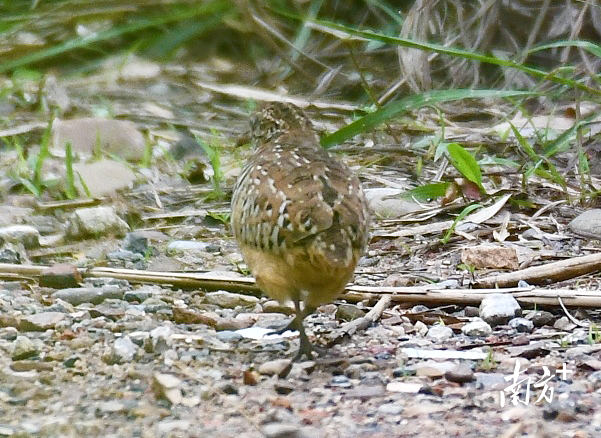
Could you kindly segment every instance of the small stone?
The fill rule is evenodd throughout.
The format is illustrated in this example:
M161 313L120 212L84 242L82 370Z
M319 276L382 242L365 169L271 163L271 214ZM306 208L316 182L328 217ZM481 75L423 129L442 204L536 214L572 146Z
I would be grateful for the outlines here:
M263 426L263 433L266 438L305 438L305 434L302 433L300 427L296 425L287 424L279 423L271 423Z
M21 318L21 323L19 328L23 331L44 331L50 329L54 329L55 326L66 318L66 314L59 312L43 312L37 314L25 316Z
M574 233L582 235L586 237L597 239L601 239L601 209L592 209L585 211L571 221L568 226Z
M175 405L180 404L183 399L182 393L180 388L182 380L170 374L160 373L154 373L152 380L152 388L156 398L167 400L170 404Z
M420 321L416 321L416 322L413 327L414 330L419 334L423 336L427 335L428 329L427 325Z
M81 274L75 265L69 264L56 264L43 270L40 275L39 280L40 286L58 289L71 288L77 287L83 280Z
M221 382L217 385L218 387L223 393L231 395L238 395L239 392L237 387L232 382L226 381L225 382Z
M430 328L426 334L426 338L430 339L436 342L443 342L453 337L453 331L450 327L446 326L439 325L435 325Z
M278 380L274 385L274 388L276 392L280 395L287 395L294 391L295 387L294 385L288 382Z
M98 237L110 234L118 236L123 236L130 230L129 225L118 216L112 207L92 207L77 209L68 220L67 227L67 235L72 238Z
M151 352L156 353L162 353L171 348L173 342L171 337L173 332L169 326L162 326L154 329L150 331L150 340Z
M443 362L437 362L431 360L415 364L416 374L419 377L441 378L447 372L455 368L455 364L447 361Z
M554 328L558 330L566 330L572 329L575 325L566 317L565 316L558 318L553 325Z
M492 326L495 326L505 324L511 319L521 315L521 308L519 304L513 296L509 294L495 293L486 296L482 301L480 305L480 317Z
M90 163L86 162L75 163L73 167L74 171L77 172L76 187L79 194L84 195L89 191L90 196L97 198L115 193L118 190L131 187L138 177L127 164L119 161L106 158L101 159ZM87 190L82 186L81 179L85 183Z
M263 375L267 375L269 376L282 374L290 365L290 360L286 359L278 359L274 360L265 362L259 366L258 372Z
M107 299L123 299L123 290L117 286L107 286L100 288L91 287L77 288L69 288L60 290L54 293L53 297L63 300L75 306L84 303L100 304Z
M127 121L89 117L87 118L78 118L67 120L55 120L52 129L52 138L51 147L61 153L64 149L67 142L71 143L73 152L90 158L96 152L116 155L127 160L138 161L143 158L146 148L146 140L133 122ZM101 150L97 152L99 146Z
M145 255L149 249L148 238L147 236L141 233L137 232L130 232L124 237L122 248L125 250L138 254Z
M533 322L534 326L538 328L538 327L542 327L546 325L551 325L556 318L551 312L538 310L539 311L533 311L529 312L525 317Z
M475 380L475 376L473 371L468 365L459 364L452 369L448 371L443 376L449 381L463 384L471 381Z
M421 208L419 204L412 200L401 196L404 190L392 188L370 188L364 190L366 198L372 211L379 217L384 218L396 218L416 211Z
M509 321L508 325L512 328L521 333L531 333L534 329L534 324L531 320L521 317L517 317L519 318L514 318Z
M352 383L349 378L343 375L337 375L332 378L330 382L330 386L340 388L345 388L347 389L353 387Z
M259 303L259 299L253 296L239 294L222 291L217 291L205 294L204 303L215 305L224 308L235 308L239 306L249 308L254 308Z
M30 339L26 336L20 335L16 339L13 344L12 359L15 361L29 358L37 355L39 351L38 346Z
M27 249L38 248L40 245L40 234L37 229L29 225L13 225L6 227L0 228L0 239L13 243L20 243Z
M219 340L223 342L236 342L244 338L243 337L243 336L235 331L227 330L223 330L225 331L219 331L216 335Z
M478 307L470 306L466 306L464 309L464 313L465 317L478 317L480 316L480 312Z
M243 374L243 383L246 385L253 386L257 385L260 381L261 379L260 375L257 371L253 370L245 370Z
M335 315L336 320L351 321L365 316L365 312L354 305L348 304L339 305Z
M487 322L483 321L479 318L475 320L470 322L461 327L461 333L467 336L489 336L492 332L492 327Z
M264 313L281 313L287 315L293 315L295 312L293 305L283 304L275 300L270 300L263 303L262 307Z
M112 356L109 362L115 364L127 363L132 361L134 357L138 350L138 347L127 335L120 338L116 339L113 345L112 352Z
M206 252L208 244L204 242L192 241L183 241L179 240L170 242L167 247L167 253L170 254L188 252L193 252L195 251L200 252Z
M393 403L385 403L381 405L380 405L377 410L379 414L389 416L394 416L399 415L403 412L404 408L400 405Z

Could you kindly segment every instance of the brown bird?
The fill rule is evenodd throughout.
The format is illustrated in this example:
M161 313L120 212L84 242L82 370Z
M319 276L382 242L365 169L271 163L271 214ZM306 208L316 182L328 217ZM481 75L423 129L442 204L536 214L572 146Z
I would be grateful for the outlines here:
M254 153L238 178L233 192L231 222L234 234L244 258L260 289L269 296L281 302L293 300L297 314L282 332L288 329L298 330L300 334L300 348L294 360L300 359L304 355L311 359L315 350L302 327L304 318L315 311L318 306L332 301L340 294L353 275L357 263L367 244L369 220L367 204L358 178L349 168L320 146L316 132L303 110L291 104L271 103L261 106L251 119L251 134L255 143Z

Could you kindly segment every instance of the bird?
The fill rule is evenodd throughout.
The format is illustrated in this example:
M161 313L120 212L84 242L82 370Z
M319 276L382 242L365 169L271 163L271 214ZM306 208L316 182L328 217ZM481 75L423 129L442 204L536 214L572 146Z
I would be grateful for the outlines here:
M369 222L368 205L358 176L332 154L320 146L318 134L311 121L302 109L290 103L272 102L261 105L250 118L250 136L254 144L253 154L242 169L234 186L231 204L231 227L244 260L261 291L276 301L294 303L295 315L287 326L276 332L281 333L289 329L299 331L300 347L293 361L323 353L311 343L304 329L303 320L321 305L330 303L340 295L353 276L357 264L367 245Z

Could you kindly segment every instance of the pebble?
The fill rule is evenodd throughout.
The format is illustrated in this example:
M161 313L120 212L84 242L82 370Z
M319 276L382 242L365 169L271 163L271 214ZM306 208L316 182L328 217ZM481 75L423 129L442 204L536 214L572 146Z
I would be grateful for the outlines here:
M568 227L575 233L594 238L601 239L601 209L590 209L580 214L569 223Z
M449 327L440 325L431 326L426 335L426 338L430 339L436 342L443 342L453 337L453 330Z
M534 329L534 324L531 320L521 317L517 317L519 318L514 318L509 321L508 325L515 330L520 333L531 333Z
M464 316L467 317L479 317L480 315L480 311L478 307L470 306L466 306L464 309Z
M127 233L127 234L123 240L122 247L125 250L133 252L138 254L145 255L149 249L148 237L144 234L139 232L134 232Z
M223 330L225 331L219 331L216 335L217 339L218 339L223 342L233 342L240 341L244 337L239 333L235 331L227 330Z
M379 414L384 415L390 416L399 415L403 412L404 408L400 405L393 403L383 403L385 404L380 405L377 410Z
M113 344L112 352L112 356L110 358L109 363L119 364L131 362L138 350L138 346L134 343L128 335L126 335L115 340Z
M486 296L482 301L479 309L481 318L492 326L495 326L505 324L511 319L521 315L521 307L515 298L511 294L494 293Z
M150 352L157 353L162 353L171 348L173 343L172 338L172 331L171 327L167 326L162 326L154 329L150 331Z
M525 316L526 319L531 320L535 327L542 327L546 325L551 325L556 318L551 312L538 310L536 311L532 311L528 312Z
M56 291L53 295L54 298L60 299L75 306L85 303L99 304L108 299L122 299L124 293L121 288L114 286L108 286L99 288L93 287L73 288L69 288Z
M423 336L427 335L428 329L427 325L420 321L416 321L416 322L413 327L414 330L419 334Z
M138 161L143 158L146 147L146 140L133 122L124 120L106 119L98 117L86 117L67 120L55 120L52 127L51 148L58 150L59 155L63 151L67 142L71 143L73 152L86 157L93 156L99 142L102 147L102 152L106 154L113 154L127 160ZM101 175L106 178L106 174Z
M37 229L29 225L14 225L0 228L0 239L3 239L8 242L15 243L20 243L27 249L39 248L40 244L40 234Z
M389 188L370 188L364 190L366 198L371 209L377 217L385 218L396 218L421 209L420 205L410 199L404 198L401 196L404 191L399 189Z
M351 304L340 304L337 309L334 317L338 320L347 321L351 321L365 316L365 311L364 311L356 306Z
M76 185L78 193L82 195L87 194L81 182L82 179L91 197L97 198L115 193L118 190L131 187L138 177L128 165L119 161L106 158L101 159L90 163L86 162L78 162L73 165L73 169L77 174Z
M176 240L178 241L173 241L168 244L167 249L168 254L180 253L194 251L206 252L208 244L204 242L192 241L188 241Z
M262 363L258 368L258 372L263 375L267 375L269 376L282 374L290 365L290 360L286 359L277 359Z
M263 426L263 433L266 438L307 438L299 426L295 425L280 423L271 423Z
M72 238L98 237L108 235L124 236L130 229L128 224L120 218L112 207L95 207L83 208L75 210L69 219L67 225L67 235Z
M474 370L468 366L464 364L459 364L444 374L445 379L452 382L461 383L466 383L475 380Z
M39 349L36 343L26 336L22 335L18 335L13 344L13 349L11 357L15 361L29 358L35 356L39 353Z
M55 326L66 318L66 313L49 311L21 317L21 323L19 328L24 331L43 331L54 328Z
M222 291L218 291L207 293L204 298L204 303L209 304L216 305L223 308L234 308L239 307L254 308L260 301L257 297Z

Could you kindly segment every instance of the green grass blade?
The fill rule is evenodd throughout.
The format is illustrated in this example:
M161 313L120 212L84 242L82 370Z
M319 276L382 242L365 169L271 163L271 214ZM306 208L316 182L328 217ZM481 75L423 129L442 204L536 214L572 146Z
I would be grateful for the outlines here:
M359 134L367 132L376 126L387 121L401 113L426 106L439 103L471 98L500 98L534 96L540 94L535 92L523 91L481 90L474 90L458 89L456 90L434 90L410 96L395 102L389 104L355 121L330 135L326 136L321 139L321 143L324 149L340 143Z

